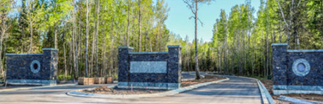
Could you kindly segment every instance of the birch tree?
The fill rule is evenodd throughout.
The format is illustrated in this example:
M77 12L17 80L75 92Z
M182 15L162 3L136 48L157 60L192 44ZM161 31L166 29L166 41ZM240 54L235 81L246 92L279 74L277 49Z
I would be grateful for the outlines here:
M212 1L213 0L183 0L184 2L185 3L186 3L188 8L190 9L194 16L193 16L189 18L194 18L195 22L194 21L195 25L195 67L196 75L196 79L201 79L199 72L198 58L198 54L197 49L198 51L197 42L198 42L197 39L197 31L198 23L196 22L200 21L201 25L202 24L201 20L198 17L198 3L208 3Z

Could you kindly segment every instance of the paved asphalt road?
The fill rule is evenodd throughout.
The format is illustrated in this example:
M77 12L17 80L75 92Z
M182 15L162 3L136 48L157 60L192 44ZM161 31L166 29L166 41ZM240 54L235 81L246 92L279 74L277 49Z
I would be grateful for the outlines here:
M224 82L202 87L189 91L172 96L153 98L129 99L111 99L93 98L77 97L67 96L65 93L72 90L88 88L95 87L101 85L81 86L54 87L49 88L45 88L25 90L14 91L8 92L0 92L0 104L13 104L17 103L22 104L37 104L41 103L52 104L77 103L81 104L94 103L114 103L123 104L127 103L127 104L131 103L140 104L150 104L152 103L156 104L160 103L167 104L169 103L174 104L261 104L261 99L260 95L256 81L250 79L230 76L227 76L232 80Z

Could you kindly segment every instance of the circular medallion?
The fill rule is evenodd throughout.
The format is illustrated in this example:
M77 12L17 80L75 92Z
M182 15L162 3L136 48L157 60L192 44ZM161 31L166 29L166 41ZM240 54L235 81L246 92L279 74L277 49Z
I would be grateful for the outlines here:
M40 70L41 66L39 61L37 60L33 60L30 65L30 68L33 73L38 73Z
M296 74L298 76L304 76L308 74L310 70L310 65L308 61L304 59L298 59L296 60L295 60L293 64L292 69L295 75Z

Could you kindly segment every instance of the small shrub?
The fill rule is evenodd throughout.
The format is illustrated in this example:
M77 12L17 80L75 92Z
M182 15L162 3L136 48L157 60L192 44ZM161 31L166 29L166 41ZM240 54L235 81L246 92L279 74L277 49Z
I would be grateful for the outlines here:
M64 75L58 75L57 78L57 80L64 80ZM69 75L67 75L66 78L66 80L71 80L73 78Z

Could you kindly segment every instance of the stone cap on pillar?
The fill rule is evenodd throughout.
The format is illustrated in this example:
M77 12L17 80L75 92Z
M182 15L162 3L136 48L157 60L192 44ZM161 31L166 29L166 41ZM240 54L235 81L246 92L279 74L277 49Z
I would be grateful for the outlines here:
M121 46L116 48L120 49L135 49L133 47Z
M287 46L289 44L285 43L272 43L271 46Z
M43 50L56 51L60 50L59 49L51 48L42 48L42 50Z
M179 45L169 45L166 47L171 48L183 48Z

